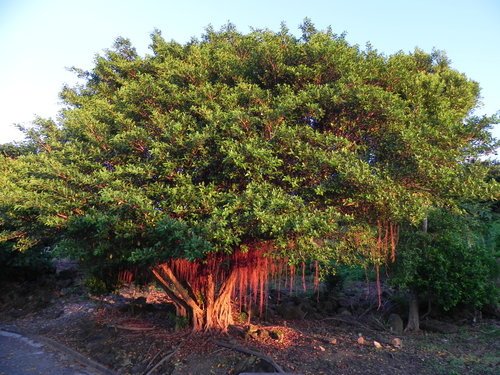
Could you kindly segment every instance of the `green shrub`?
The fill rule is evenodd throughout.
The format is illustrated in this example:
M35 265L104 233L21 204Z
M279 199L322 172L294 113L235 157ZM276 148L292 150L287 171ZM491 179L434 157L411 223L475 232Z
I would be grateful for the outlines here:
M21 252L11 248L8 243L0 244L0 271L0 280L36 280L41 276L53 272L52 258L51 254L47 249L39 247L30 248L25 251Z
M106 294L109 290L109 288L103 280L98 278L94 276L90 276L85 279L85 285L90 293L93 295L101 295Z
M407 227L402 230L399 247L399 256L390 279L392 284L404 289L412 289L420 295L425 295L432 300L433 304L447 310L461 304L467 305L479 309L486 304L498 302L498 290L495 286L494 281L498 274L496 247L492 245L498 241L493 237L498 237L496 222L491 220L479 220L471 215L458 215L442 210L436 210L429 217L429 225L427 234L415 227Z

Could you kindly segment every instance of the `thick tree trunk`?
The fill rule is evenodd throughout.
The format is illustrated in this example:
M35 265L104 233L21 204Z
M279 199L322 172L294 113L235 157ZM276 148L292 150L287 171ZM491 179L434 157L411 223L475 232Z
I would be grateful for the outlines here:
M195 291L191 290L190 286L181 283L174 274L171 268L165 263L154 268L152 272L176 307L178 313L189 318L192 326L193 331L210 331L214 330L223 331L227 331L229 325L233 323L232 314L231 297L235 284L237 276L237 269L233 269L227 278L217 286L212 273L206 276L204 288L199 291L202 296L202 301L197 300L195 296Z
M419 315L419 305L418 296L416 292L412 290L409 297L409 307L408 322L404 332L416 332L420 330L419 325L420 320Z

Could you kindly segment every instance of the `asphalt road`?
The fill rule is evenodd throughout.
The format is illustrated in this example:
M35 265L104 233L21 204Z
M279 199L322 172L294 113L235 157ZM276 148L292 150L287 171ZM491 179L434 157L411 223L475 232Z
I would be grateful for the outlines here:
M94 371L86 368L81 364L66 354L57 351L44 344L40 343L18 334L0 330L0 375L97 375Z

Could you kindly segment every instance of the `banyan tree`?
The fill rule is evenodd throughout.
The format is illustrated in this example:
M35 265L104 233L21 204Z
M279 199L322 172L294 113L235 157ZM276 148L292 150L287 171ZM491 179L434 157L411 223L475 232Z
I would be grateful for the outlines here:
M318 31L306 20L299 38L283 27L279 32L258 29L244 35L229 24L219 31L208 29L201 39L182 44L165 40L157 30L151 36L150 53L140 57L127 39L118 38L113 48L98 56L89 72L75 69L81 84L61 90L64 107L56 121L38 119L28 135L23 155L3 155L0 200L2 243L21 249L48 244L83 261L97 275L125 267L149 268L176 306L178 314L189 317L195 330L226 329L232 320L233 309L253 304L262 309L270 280L306 270L317 284L320 267L343 262L369 261L377 267L397 256L398 222L419 222L431 206L454 204L456 197L486 189L481 184L483 171L468 159L489 147L488 119L470 117L479 97L478 85L452 68L443 53L417 51L386 56L369 47L350 46L343 35Z

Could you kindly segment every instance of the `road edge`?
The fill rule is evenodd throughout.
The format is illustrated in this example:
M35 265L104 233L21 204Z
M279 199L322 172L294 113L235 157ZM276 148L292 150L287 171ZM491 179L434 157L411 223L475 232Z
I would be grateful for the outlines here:
M23 332L16 328L12 327L4 327L0 326L0 331L16 334L42 344L46 345L55 350L63 353L71 357L76 361L90 369L98 373L98 375L119 375L116 372L76 351L57 341L47 337L38 335L31 334Z

